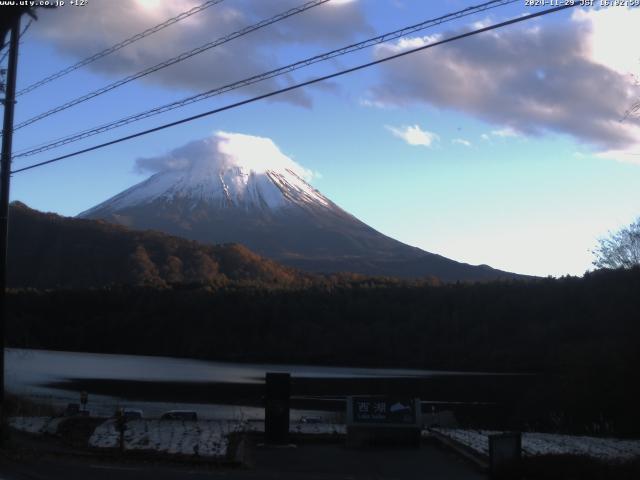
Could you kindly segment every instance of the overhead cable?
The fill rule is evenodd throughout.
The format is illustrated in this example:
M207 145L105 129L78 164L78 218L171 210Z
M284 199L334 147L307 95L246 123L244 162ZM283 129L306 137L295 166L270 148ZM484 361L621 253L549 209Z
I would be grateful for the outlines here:
M46 77L24 88L16 93L16 97L30 92L44 85L115 52L131 44L157 32L165 28L224 1L225 0L209 0L205 2L164 21L161 23L143 31L124 40L61 70Z
M14 155L14 159L33 155L56 148L130 124L169 111L244 87L295 71L302 68L340 56L396 39L437 25L491 9L521 1L519 0L494 0L455 12L381 35L344 47L327 52L266 72L256 75L179 100L88 129L45 143L22 150Z
M301 5L293 8L269 18L256 23L207 43L184 53L136 73L123 78L94 91L81 96L40 114L21 122L14 126L14 131L25 127L43 119L101 95L138 79L185 60L199 54L260 29L328 2L329 0L313 0Z
M508 20L430 43L366 63L330 74L257 96L175 121L116 139L41 162L11 171L12 174L26 171L100 149L146 135L190 122L222 112L236 108L317 83L368 68L425 50L493 30L529 20L578 6L580 4L574 3L560 6L521 16Z
M341 76L358 71L431 48L475 35L532 19L578 6L578 3L564 5L517 17L509 20L433 42L389 56L330 74L283 88L198 114L106 142L83 149L12 171L12 174L19 173L53 163L82 154L136 138L222 112L236 108L300 88Z

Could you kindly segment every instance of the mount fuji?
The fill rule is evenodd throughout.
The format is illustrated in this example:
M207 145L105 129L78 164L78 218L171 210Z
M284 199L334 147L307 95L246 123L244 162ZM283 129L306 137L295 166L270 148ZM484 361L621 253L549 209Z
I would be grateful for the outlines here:
M262 255L303 270L326 273L344 271L375 275L410 277L434 276L444 281L471 280L486 280L518 277L514 274L494 269L485 265L475 266L459 262L401 243L375 230L342 209L308 183L311 173L283 154L270 139L236 133L219 132L208 138L192 142L161 157L137 159L138 169L156 172L147 179L79 215L83 218L100 219L138 229L152 229L206 243L240 243Z

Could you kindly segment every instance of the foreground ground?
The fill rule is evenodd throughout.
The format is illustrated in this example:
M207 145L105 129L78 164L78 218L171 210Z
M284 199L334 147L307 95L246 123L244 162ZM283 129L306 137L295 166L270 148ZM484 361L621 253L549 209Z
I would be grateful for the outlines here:
M344 425L316 423L291 424L291 446L277 448L263 446L264 423L244 422L234 425L228 422L211 420L185 421L136 420L127 422L121 448L113 419L82 417L13 417L8 423L13 426L7 433L5 448L0 450L0 480L81 479L176 479L180 478L305 479L470 479L486 478L488 431L435 428L425 430L419 448L346 448ZM524 433L523 438L523 477L532 480L565 480L569 479L610 480L616 479L635 480L640 477L640 441L576 436Z
M195 421L144 419L127 421L121 436L117 421L113 418L79 417L10 417L9 424L14 431L30 437L55 440L68 443L72 438L75 445L89 451L110 454L122 450L134 454L177 456L205 460L215 460L236 457L234 438L245 435L263 435L265 421L217 420L200 419ZM615 463L628 462L640 458L640 440L576 435L524 432L522 436L522 453L524 457L537 457L549 455L568 455ZM424 439L436 438L445 443L457 445L474 456L486 460L489 455L489 435L501 432L495 431L453 428L433 427L422 431ZM343 441L346 434L345 424L314 421L313 423L294 422L290 423L290 433L297 438L327 440L332 442ZM441 417L423 416L424 425L434 425Z
M41 457L22 458L22 461L3 459L0 465L0 479L5 480L84 480L88 478L95 480L104 480L116 478L120 480L148 479L159 480L220 478L257 479L277 479L326 480L349 479L353 480L368 479L417 479L470 480L487 478L473 467L454 454L442 449L431 443L423 443L419 449L378 449L370 450L348 449L341 444L313 444L299 444L294 448L268 448L256 446L251 451L251 466L237 468L124 461L107 461L94 458L67 457L63 458Z

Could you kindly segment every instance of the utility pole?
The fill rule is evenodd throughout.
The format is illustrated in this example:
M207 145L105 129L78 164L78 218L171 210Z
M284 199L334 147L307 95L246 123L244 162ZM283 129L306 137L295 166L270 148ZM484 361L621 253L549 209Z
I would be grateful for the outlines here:
M0 355L0 420L4 419L5 393L5 362L4 354L7 311L6 299L7 281L7 257L8 235L9 198L13 129L19 38L19 31L21 14L17 14L11 19L10 32L10 42L8 59L7 80L4 101L4 114L2 144L0 166L0 346L1 350Z

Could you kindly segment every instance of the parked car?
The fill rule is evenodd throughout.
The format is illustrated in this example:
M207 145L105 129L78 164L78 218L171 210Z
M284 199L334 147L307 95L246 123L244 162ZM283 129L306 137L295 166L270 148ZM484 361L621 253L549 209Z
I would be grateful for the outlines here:
M319 416L302 416L300 419L300 423L307 424L316 424L323 423L323 419Z
M161 415L160 420L182 420L197 421L197 414L195 411L181 410L173 410L164 413Z
M123 411L123 415L125 420L135 420L142 419L143 417L143 411L138 409L124 409Z

